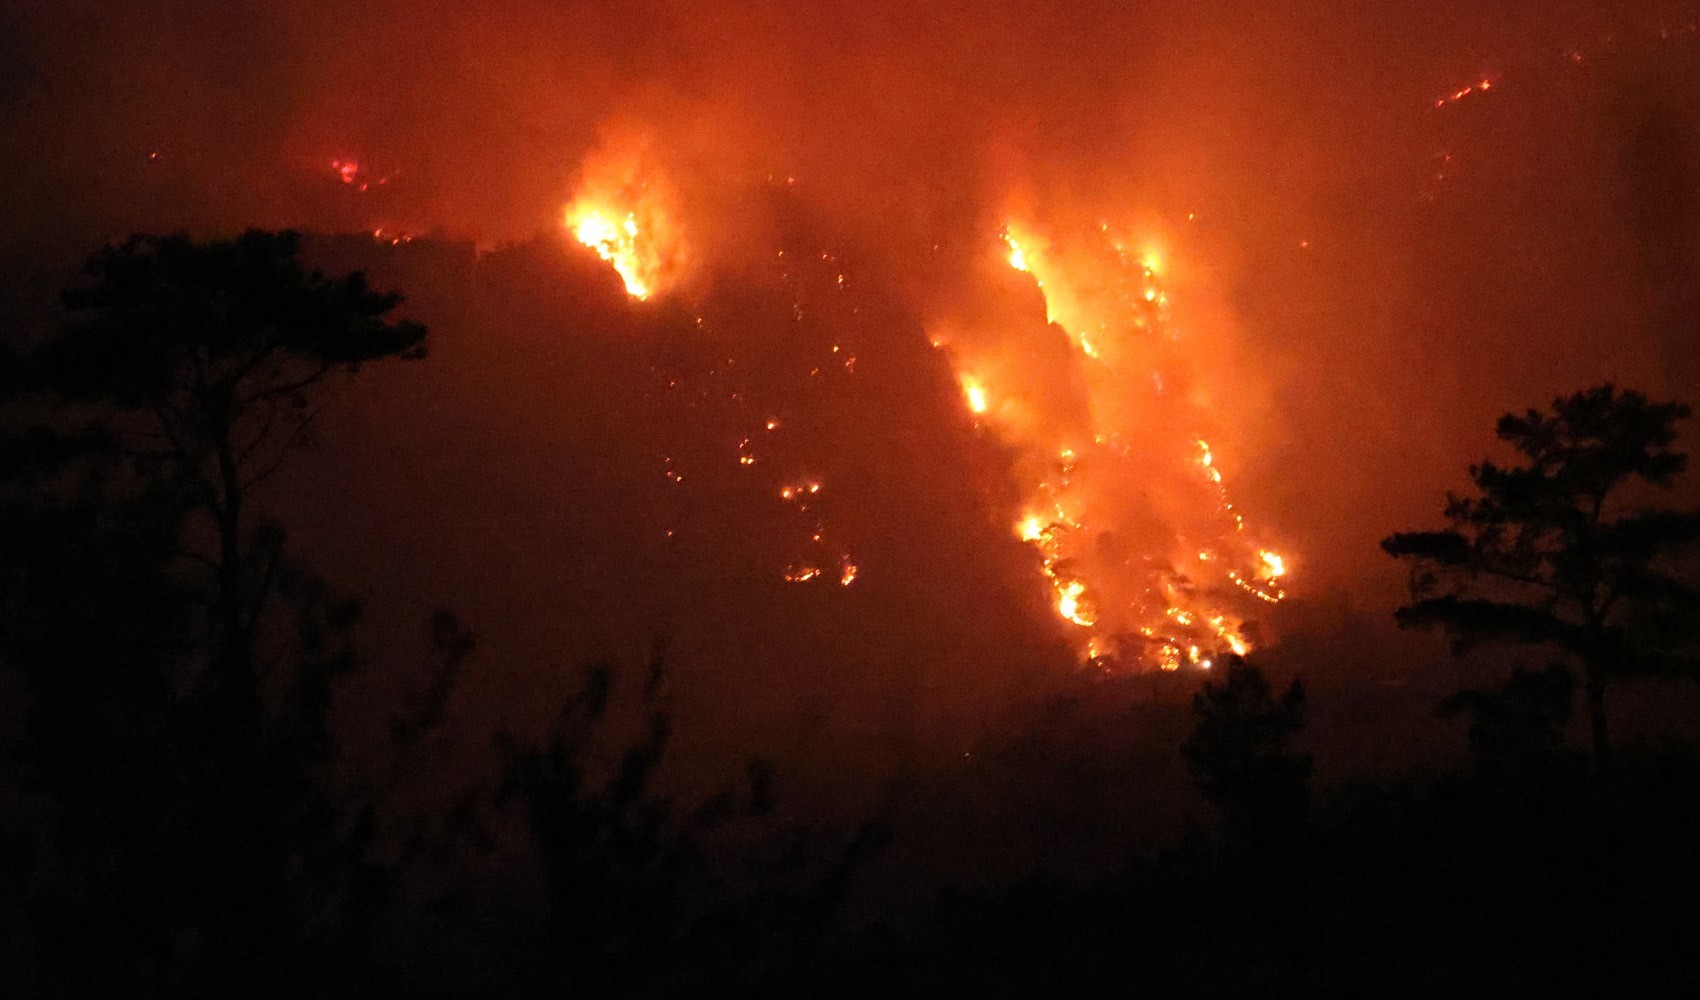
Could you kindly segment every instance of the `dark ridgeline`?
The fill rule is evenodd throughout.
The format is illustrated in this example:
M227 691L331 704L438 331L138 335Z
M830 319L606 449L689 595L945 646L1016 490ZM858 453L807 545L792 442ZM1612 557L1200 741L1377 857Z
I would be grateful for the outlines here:
M1691 992L1700 982L1687 951L1700 906L1700 763L1694 744L1608 743L1606 685L1635 674L1690 678L1695 660L1694 514L1637 506L1683 469L1674 428L1687 409L1602 386L1499 424L1523 464L1472 469L1479 496L1449 502L1450 530L1393 535L1385 547L1414 564L1409 626L1438 625L1505 658L1506 683L1448 697L1440 713L1468 716L1469 770L1313 789L1300 681L1279 688L1254 664L1228 657L1194 698L1195 730L1178 750L1220 822L1081 884L1036 867L1012 884L991 876L904 910L869 892L891 832L873 821L846 837L810 829L778 806L772 765L752 763L744 787L685 804L657 781L673 736L661 654L634 685L610 664L591 668L539 745L500 735L495 769L475 782L437 769L446 716L478 654L474 631L444 611L428 621L432 658L396 705L335 699L362 662L354 642L361 608L289 553L283 526L257 517L253 492L283 473L322 405L367 362L423 356L425 330L394 316L400 297L302 267L293 235L254 233L223 242L140 237L92 257L86 283L66 297L74 320L35 349L0 354L0 654L6 727L0 786L0 981L16 996L691 996L734 989L752 995L1526 995ZM376 762L353 753L340 734L361 714L381 719L385 745ZM1592 723L1593 761L1565 740L1578 686ZM454 788L450 807L419 809L419 787ZM1515 647L1549 659L1538 671L1516 662Z

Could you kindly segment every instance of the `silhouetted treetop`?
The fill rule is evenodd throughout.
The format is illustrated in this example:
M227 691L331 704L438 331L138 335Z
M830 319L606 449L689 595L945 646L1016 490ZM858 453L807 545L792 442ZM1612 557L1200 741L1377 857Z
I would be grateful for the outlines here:
M249 522L247 493L277 470L328 401L339 374L376 359L423 357L426 332L418 323L390 318L402 300L399 294L372 290L360 273L333 279L300 263L298 234L251 231L233 239L198 242L186 236L137 236L94 253L84 267L87 283L63 296L74 319L29 358L28 381L37 392L70 408L112 441L142 479L178 493L190 512L204 514L216 529L216 550L198 551L185 532L185 555L212 570L210 601L222 659L231 672L244 670L254 630L281 568L281 531L255 532Z
M360 607L286 552L283 525L256 517L248 491L280 467L347 372L372 359L422 356L425 329L390 317L401 297L372 290L358 274L333 280L298 263L296 235L252 232L228 241L139 236L90 257L86 284L65 295L73 319L28 355L0 359L0 688L16 682L23 706L16 774L39 820L36 924L47 968L85 986L66 995L162 995L158 983L205 980L221 987L168 995L334 995L370 957L368 910L388 898L392 866L377 848L374 798L343 772L332 715L334 686L357 666L355 629ZM439 717L446 692L434 689L403 750Z
M172 404L188 386L229 386L233 406L288 394L313 370L383 358L424 356L425 330L418 324L386 318L403 300L398 293L373 291L360 272L334 279L300 265L298 234L251 231L229 241L197 242L184 235L159 236L139 235L95 253L84 266L90 284L64 293L64 302L80 319L37 357L58 393L135 408ZM297 378L289 378L280 365L305 365Z
M1278 701L1263 673L1236 656L1223 658L1223 683L1206 683L1193 699L1196 727L1182 749L1197 788L1219 811L1229 833L1243 837L1292 825L1305 806L1312 763L1310 757L1291 750L1291 738L1302 729L1305 695L1302 683L1295 678Z
M1697 634L1680 626L1700 604L1700 595L1667 557L1700 536L1700 512L1632 508L1629 500L1638 487L1668 487L1684 469L1687 456L1674 449L1677 422L1691 413L1684 404L1652 402L1640 393L1606 384L1555 400L1551 410L1506 415L1498 422L1498 436L1516 449L1524 461L1512 466L1486 461L1469 469L1476 496L1449 495L1445 513L1452 526L1444 530L1398 533L1382 541L1385 552L1411 562L1412 602L1396 613L1403 627L1443 627L1459 645L1494 639L1556 646L1573 655L1585 668L1596 749L1602 760L1608 755L1602 696L1609 675L1680 670L1693 662Z

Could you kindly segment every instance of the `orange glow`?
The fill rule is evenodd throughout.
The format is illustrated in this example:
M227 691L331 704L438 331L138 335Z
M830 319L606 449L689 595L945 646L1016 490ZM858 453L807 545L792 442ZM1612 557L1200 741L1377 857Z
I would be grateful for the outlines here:
M1439 109L1451 104L1459 102L1474 95L1484 94L1490 91L1494 85L1492 79L1488 77L1483 77L1471 83L1463 86L1435 100L1434 108Z
M1084 584L1077 580L1069 580L1058 584L1058 612L1066 619L1080 626L1089 627L1095 624L1096 620L1085 603L1086 589Z
M952 366L967 412L1007 455L1016 508L1008 512L1013 533L1031 552L1035 596L1049 606L1058 633L1098 670L1208 669L1223 655L1248 653L1257 641L1260 607L1282 601L1290 564L1249 527L1227 490L1235 452L1248 444L1210 410L1211 393L1198 376L1214 342L1188 342L1176 317L1169 282L1189 278L1184 247L1148 233L1124 238L1105 223L1084 231L1054 230L1030 215L986 236L989 262L1015 287L1029 280L1044 306L1044 325L1018 319L991 338L947 312L929 338ZM564 218L571 234L615 269L631 298L642 300L678 288L678 239L655 178L628 164L588 180ZM833 592L856 585L863 573L839 542L821 482L794 466L758 488L775 490L803 545L781 573L783 581ZM760 464L751 439L780 428L781 419L756 410L731 457L743 468L788 462L784 448L762 449ZM823 253L835 289L856 289L855 275ZM857 344L825 341L820 350L849 367ZM775 258L783 272L799 266L782 249ZM800 295L792 304L799 321L810 302ZM1231 450L1219 453L1210 442L1220 434ZM837 366L808 368L822 379ZM683 482L669 461L667 476Z
M1016 270L1025 273L1030 271L1025 252L1023 248L1007 229L1003 232L1002 237L1009 249L1009 253L1007 259L1010 266Z
M1046 303L1047 335L1065 334L1080 360L1087 427L1080 427L1076 414L1027 403L1055 395L1048 373L1025 363L1032 354L972 356L972 330L933 335L934 346L946 341L970 350L971 363L956 370L966 405L975 416L991 413L993 400L979 371L998 371L1001 391L1023 402L1018 412L998 409L1000 419L989 428L1016 456L1016 482L1026 509L1013 521L1013 534L1032 548L1053 609L1084 659L1103 669L1209 669L1220 656L1251 651L1251 609L1285 598L1275 583L1289 572L1285 558L1250 541L1246 523L1228 493L1223 462L1208 440L1182 426L1170 428L1172 450L1165 452L1159 423L1175 414L1214 428L1206 410L1192 411L1163 396L1168 367L1191 362L1173 323L1163 277L1179 270L1179 258L1157 238L1120 239L1106 222L1075 242L1030 221L1012 221L999 230L1000 262L1030 277ZM1152 534L1127 499L1145 495L1164 460L1175 462L1162 489L1189 500L1170 543ZM1174 546L1169 552L1128 548L1135 545ZM1127 400L1152 399L1143 411Z
M564 229L575 239L613 267L631 298L643 301L669 289L683 279L687 259L680 232L676 198L666 176L656 167L644 136L627 136L607 141L588 156L582 167L579 189L563 214Z
M628 294L640 300L648 298L651 293L651 285L644 275L647 269L640 253L640 230L634 213L627 213L623 220L618 220L600 208L579 207L569 211L567 223L576 239L614 267L621 277Z
M986 413L989 407L989 403L984 387L976 380L969 376L962 376L961 381L965 398L970 411L977 415Z

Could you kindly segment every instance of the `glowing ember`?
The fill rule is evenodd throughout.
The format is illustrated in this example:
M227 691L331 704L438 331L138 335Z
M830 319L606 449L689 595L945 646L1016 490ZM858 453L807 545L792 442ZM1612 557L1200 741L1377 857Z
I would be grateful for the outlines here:
M818 564L807 562L794 563L787 567L783 575L784 582L801 584L830 579L824 569ZM837 581L840 587L850 587L858 578L859 568L847 555L838 560L839 566Z
M1434 104L1434 108L1438 109L1443 108L1449 104L1456 103L1474 95L1487 93L1493 88L1493 81L1487 77L1482 77L1475 82L1457 89L1450 93L1437 99Z
M354 188L360 192L368 192L372 187L386 185L392 178L392 174L386 174L373 178L370 171L358 160L332 159L330 163L330 168L341 183Z

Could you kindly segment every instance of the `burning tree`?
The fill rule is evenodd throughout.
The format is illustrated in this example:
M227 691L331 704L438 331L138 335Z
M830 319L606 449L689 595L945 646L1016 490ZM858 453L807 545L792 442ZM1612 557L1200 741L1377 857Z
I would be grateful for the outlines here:
M1686 455L1673 449L1677 421L1691 414L1685 404L1652 402L1639 393L1607 384L1555 400L1551 410L1503 415L1496 432L1522 456L1521 464L1506 467L1487 460L1469 470L1480 495L1447 498L1448 530L1396 533L1381 542L1388 554L1410 561L1412 602L1396 612L1401 627L1446 629L1458 646L1494 639L1558 648L1582 666L1596 760L1606 765L1610 756L1604 697L1609 679L1629 674L1674 672L1693 665L1697 639L1693 615L1700 606L1700 591L1684 578L1671 556L1700 535L1700 513L1630 506L1639 487L1669 487L1685 467Z

